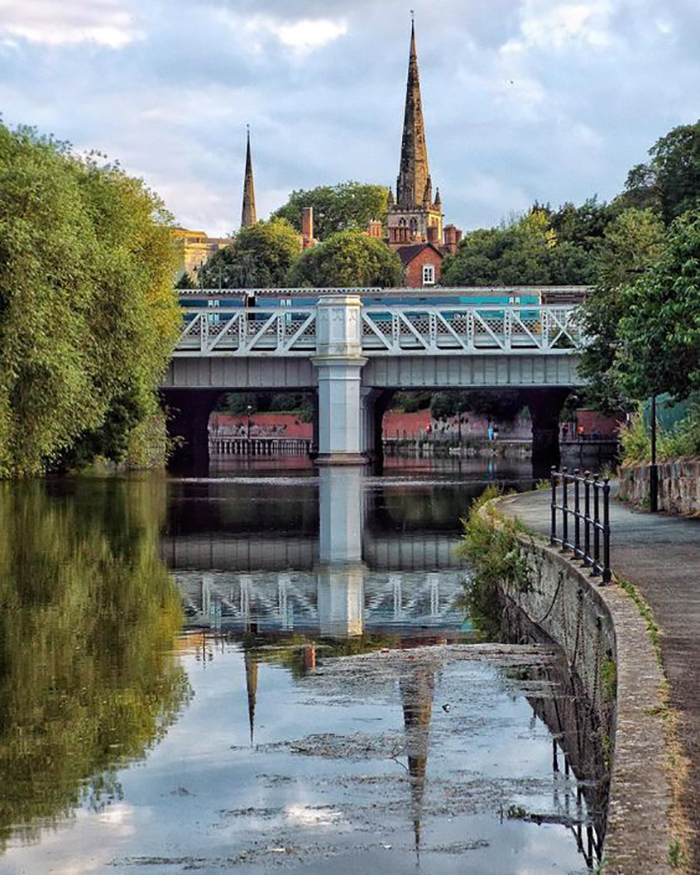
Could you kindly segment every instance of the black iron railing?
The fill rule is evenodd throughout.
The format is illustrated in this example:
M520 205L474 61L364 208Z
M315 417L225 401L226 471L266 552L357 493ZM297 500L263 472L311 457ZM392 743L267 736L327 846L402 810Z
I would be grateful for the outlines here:
M562 552L572 551L574 559L580 559L585 567L590 568L593 576L600 576L602 584L608 584L612 577L610 565L610 528L609 509L610 487L608 478L600 479L599 475L592 475L587 471L582 473L577 469L570 471L564 466L561 471L551 468L551 527L550 542L553 546L560 545ZM561 530L557 528L561 516Z

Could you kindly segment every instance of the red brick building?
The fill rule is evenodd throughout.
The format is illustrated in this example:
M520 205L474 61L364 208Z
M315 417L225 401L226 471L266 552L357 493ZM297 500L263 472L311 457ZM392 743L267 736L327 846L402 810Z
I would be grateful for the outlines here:
M431 287L439 283L444 252L433 243L420 243L412 245L400 247L397 251L405 270L406 285L411 288Z

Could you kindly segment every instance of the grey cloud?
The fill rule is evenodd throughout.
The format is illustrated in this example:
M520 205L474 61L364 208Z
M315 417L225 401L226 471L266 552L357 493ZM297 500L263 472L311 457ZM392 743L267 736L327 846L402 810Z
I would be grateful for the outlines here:
M0 48L0 106L8 122L36 122L85 147L101 147L162 192L180 220L216 233L231 229L240 210L244 123L252 123L258 200L267 208L275 208L291 189L353 178L392 184L397 173L409 31L408 2L394 0L232 0L228 3L133 1L133 19L143 37L118 51L86 45L54 49L23 43L11 50ZM513 53L503 47L523 39L523 15L537 15L537 0L477 0L457 5L451 0L412 0L417 12L418 46L433 180L441 189L448 218L467 228L495 222L535 200L579 201L594 193L608 199L618 191L630 166L644 158L647 148L674 125L695 120L700 113L699 66L691 34L697 33L697 10L691 0L672 0L662 7L652 0L611 0L612 14L605 20L611 45L598 46L574 37L557 46L543 24L538 44ZM318 18L347 21L347 32L301 58L268 31L246 32L245 21L260 15L285 23ZM222 9L233 15L238 27L222 24Z

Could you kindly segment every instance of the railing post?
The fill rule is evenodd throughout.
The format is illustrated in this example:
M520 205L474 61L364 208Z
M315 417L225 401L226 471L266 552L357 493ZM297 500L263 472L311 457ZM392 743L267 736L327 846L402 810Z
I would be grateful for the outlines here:
M563 489L562 508L562 552L565 552L568 548L568 492L567 467L562 467L562 485Z
M602 584L609 584L611 580L610 546L610 531L609 508L610 489L609 478L604 478L603 493L603 569Z
M574 469L574 503L575 507L574 516L574 558L580 558L581 553L580 544L580 469Z
M556 467L552 466L550 475L551 487L551 520L550 543L553 547L556 543L556 508L557 476Z
M583 562L585 567L590 566L590 524L591 520L590 515L590 471L586 470L584 473L584 551Z
M600 488L599 479L599 475L595 474L593 479L594 501L594 510L593 533L594 537L593 560L593 576L597 576L600 572L600 513L599 492Z

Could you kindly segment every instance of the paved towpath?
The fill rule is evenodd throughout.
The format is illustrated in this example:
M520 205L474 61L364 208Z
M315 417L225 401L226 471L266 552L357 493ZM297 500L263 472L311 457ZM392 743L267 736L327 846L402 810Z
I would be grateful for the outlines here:
M615 499L611 504L611 562L614 573L634 583L650 605L662 633L661 645L664 668L669 682L671 704L681 715L680 740L691 763L691 772L684 806L694 831L692 872L700 874L700 520L636 512ZM514 514L537 534L548 537L550 524L550 491L542 490L508 498L501 505L505 512Z

